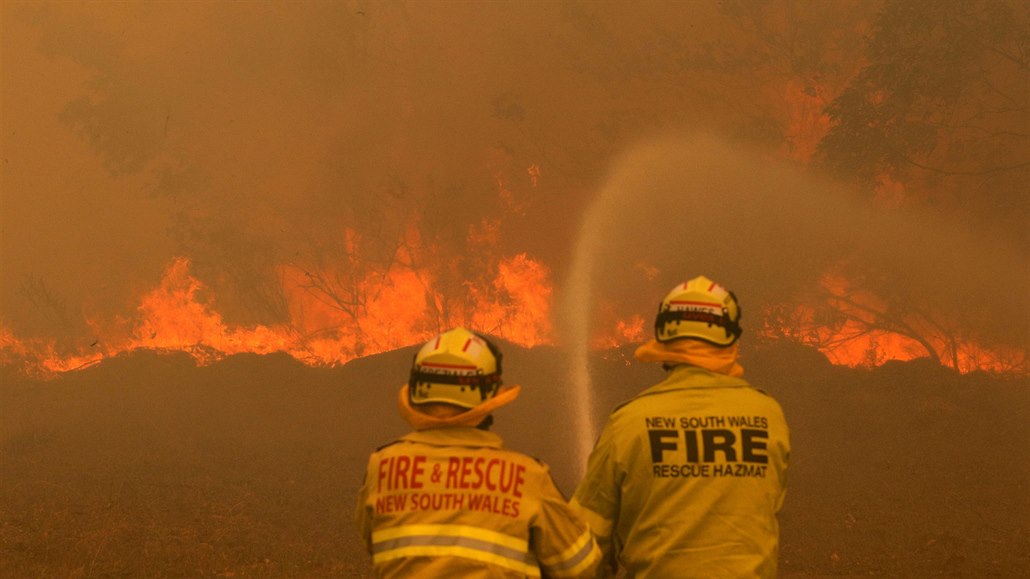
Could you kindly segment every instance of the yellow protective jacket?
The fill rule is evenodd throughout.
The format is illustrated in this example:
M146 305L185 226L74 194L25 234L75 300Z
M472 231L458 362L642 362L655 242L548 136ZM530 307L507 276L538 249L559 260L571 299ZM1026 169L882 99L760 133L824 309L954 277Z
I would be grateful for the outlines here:
M776 514L782 506L790 450L788 429L780 405L771 397L751 387L746 381L690 365L674 366L666 379L614 410L589 458L587 472L571 500L593 529L605 559L601 575L614 574L620 563L629 578L718 578L775 577L777 566L779 529Z
M434 578L594 577L600 561L600 552L586 524L575 513L553 483L548 466L528 456L504 448L500 436L471 427L448 427L413 432L371 454L357 509L358 525L379 577Z

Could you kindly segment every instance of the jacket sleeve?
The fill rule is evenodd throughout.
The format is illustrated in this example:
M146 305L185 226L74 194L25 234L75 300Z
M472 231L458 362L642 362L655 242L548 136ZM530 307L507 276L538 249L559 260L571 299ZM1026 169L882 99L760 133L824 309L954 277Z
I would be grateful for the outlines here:
M540 563L541 572L544 577L567 578L591 578L596 576L601 554L589 528L578 516L555 485L550 476L549 470L545 465L539 490L540 512L532 523L530 537L531 545Z
M355 514L355 519L357 527L363 542L368 552L372 553L372 515L368 505L369 493L371 488L368 474L370 469L367 466L362 486L358 493Z
M589 526L602 553L602 563L597 577L614 577L618 570L618 543L613 536L618 519L621 496L622 475L616 460L611 423L608 423L588 459L587 471L574 494L571 505Z
M775 505L775 511L778 512L781 510L785 497L787 489L787 477L789 468L791 451L789 428L783 414L782 410L777 403L777 408L778 412L773 415L777 422L777 431L782 433L775 443L775 464L780 483L780 492Z

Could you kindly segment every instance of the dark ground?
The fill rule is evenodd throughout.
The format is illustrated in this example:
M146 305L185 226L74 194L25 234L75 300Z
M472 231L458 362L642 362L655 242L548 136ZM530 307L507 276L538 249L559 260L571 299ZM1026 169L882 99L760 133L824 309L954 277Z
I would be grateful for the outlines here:
M352 509L368 452L407 430L395 412L394 397L406 375L412 349L362 359L337 369L312 369L284 356L239 356L199 369L183 354L136 353L45 382L24 379L5 367L0 376L0 577L368 576L369 562L353 527ZM782 514L781 575L791 578L868 575L898 577L1030 577L1030 380L999 380L983 375L960 376L921 362L895 363L870 371L835 368L809 350L780 348L746 353L747 377L781 401L791 426L794 451L786 505ZM496 429L510 446L548 461L564 491L571 491L576 470L571 463L571 417L560 352L551 348L524 350L506 345L506 380L524 385L519 401L498 413ZM624 363L631 350L613 351L595 361L599 421L613 405L660 378L657 367Z

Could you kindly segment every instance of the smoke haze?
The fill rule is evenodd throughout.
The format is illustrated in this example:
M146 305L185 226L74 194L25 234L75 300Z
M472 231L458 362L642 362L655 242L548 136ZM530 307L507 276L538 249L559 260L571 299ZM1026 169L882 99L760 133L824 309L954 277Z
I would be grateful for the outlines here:
M314 268L342 260L348 228L366 239L362 258L386 261L412 226L423 243L464 252L469 229L497 219L500 254L526 253L549 264L560 287L594 196L612 205L598 224L607 233L598 247L597 296L618 301L625 310L649 315L663 292L683 278L703 271L741 294L745 309L787 298L843 258L889 262L898 282L958 304L975 284L985 303L1014 299L1014 311L1027 312L1026 249L988 231L971 239L951 217L879 215L841 188L769 159L773 155L804 160L820 130L817 112L861 65L861 41L880 2L814 3L794 13L777 4L568 2L268 2L264 3L3 3L2 322L18 335L61 338L81 345L94 339L86 321L131 315L141 293L154 286L173 258L186 255L227 319L242 323L280 323L287 314L276 294L277 266ZM978 310L973 317L1007 337L1026 335L1026 318Z
M760 319L755 313L804 293L823 273L853 261L889 277L899 295L919 297L913 308L931 305L985 335L1015 342L1026 337L1026 319L1011 312L1030 310L1030 289L1022 256L1007 247L975 237L964 226L924 212L875 209L842 186L813 173L709 135L657 139L631 148L618 159L584 220L581 251L585 257L579 291L591 291L594 300L610 300L651 316L669 288L701 273L734 290L743 304L744 328L754 328ZM1016 309L995 307L1008 302Z
M436 326L465 319L477 330L522 326L531 340L493 333L504 351L505 384L524 386L518 402L498 412L495 428L509 446L546 461L564 491L571 491L608 411L661 378L660 365L627 363L636 342L649 336L658 301L677 283L703 273L734 291L742 304L742 362L748 380L780 401L789 420L795 452L781 525L780 570L787 576L1029 576L1030 330L1030 3L1023 0L459 0L91 1L2 0L0 9L0 576L369 576L372 562L354 530L353 506L370 450L407 431L395 403L417 345ZM821 283L836 277L851 283L839 298L878 309L878 324L842 361L791 342L763 343L763 324L804 322L809 307L819 329L842 325ZM915 324L942 362L880 364L876 332L891 322ZM899 360L927 355L911 338ZM956 350L971 344L964 367ZM994 346L1008 357L991 365Z

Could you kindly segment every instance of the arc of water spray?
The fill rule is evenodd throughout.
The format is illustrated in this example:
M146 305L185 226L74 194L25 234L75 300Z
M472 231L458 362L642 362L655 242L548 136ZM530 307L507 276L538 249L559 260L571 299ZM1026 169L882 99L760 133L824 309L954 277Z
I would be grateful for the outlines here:
M576 241L563 305L567 321L567 339L570 346L569 378L572 388L574 415L575 451L577 475L581 476L597 435L597 430L594 419L594 399L589 360L589 347L591 331L590 321L593 317L593 282L602 229L602 219L606 214L605 209L611 205L611 194L607 191L602 191L586 211L579 235Z
M747 297L753 311L791 299L801 279L810 284L845 260L887 276L900 295L924 296L941 311L961 311L969 299L964 284L939 283L941 279L990 281L977 287L992 296L983 303L1010 302L1018 306L969 316L970 328L1005 341L1025 336L1025 317L1009 315L1010 311L1027 311L1027 282L1025 258L1017 248L926 210L882 211L823 176L792 163L781 162L741 144L708 134L657 137L627 149L623 157L614 160L610 173L583 215L562 297L562 337L570 354L568 379L571 389L577 468L583 468L596 438L594 397L590 364L591 322L595 315L596 295L640 280L608 278L625 272L639 250L657 263L688 263L699 272L719 272L719 279L734 279L734 287ZM745 234L725 235L727 225ZM668 234L690 230L690 238Z

